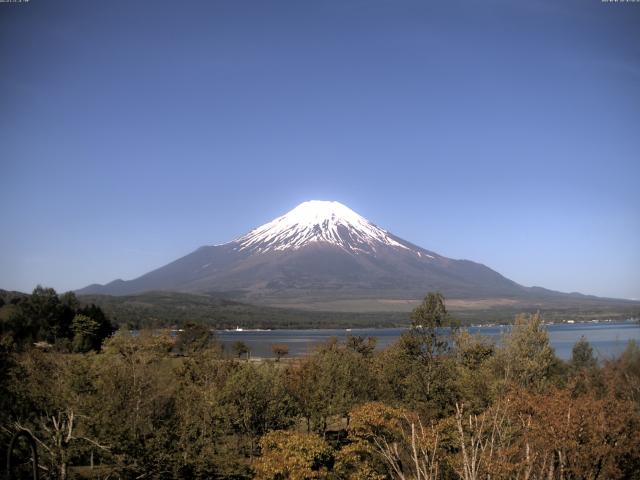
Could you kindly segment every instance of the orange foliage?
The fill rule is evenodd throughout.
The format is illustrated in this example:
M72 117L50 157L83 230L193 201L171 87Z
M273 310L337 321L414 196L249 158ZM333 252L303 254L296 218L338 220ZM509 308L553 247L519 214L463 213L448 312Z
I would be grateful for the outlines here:
M521 389L508 395L505 401L505 420L499 426L498 439L491 459L487 459L487 472L498 478L536 478L563 479L567 478L602 479L626 478L625 466L640 461L640 416L633 403L612 397L598 398L590 393L574 398L568 390L554 390L544 394L535 394Z

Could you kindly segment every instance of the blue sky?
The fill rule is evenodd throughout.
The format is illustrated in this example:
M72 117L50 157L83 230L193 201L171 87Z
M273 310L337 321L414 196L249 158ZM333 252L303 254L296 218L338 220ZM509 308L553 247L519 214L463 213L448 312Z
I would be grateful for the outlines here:
M522 284L615 297L640 298L640 5L558 0L504 1L287 1L85 2L32 0L21 4L0 3L0 288L30 291L38 282L63 291L118 278L131 279L204 245L226 242L309 199L338 200L383 227L416 244L448 256L479 261Z

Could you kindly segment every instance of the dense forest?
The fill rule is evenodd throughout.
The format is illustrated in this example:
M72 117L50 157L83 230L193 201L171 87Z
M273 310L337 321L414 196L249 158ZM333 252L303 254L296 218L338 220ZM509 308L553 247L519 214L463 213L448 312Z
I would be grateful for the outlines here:
M78 297L83 303L99 305L115 322L135 328L160 328L172 326L181 327L188 323L196 323L207 324L219 329L234 328L238 326L245 328L317 328L382 327L407 326L407 314L396 312L343 312L300 310L291 308L280 308L248 304L215 295L200 295L172 292L148 292L143 294L126 296L88 295Z
M8 443L16 431L27 430L37 440L41 478L136 478L379 479L640 479L640 347L631 341L620 358L597 360L587 340L578 341L568 362L556 358L540 315L519 315L499 346L455 326L440 294L429 294L407 319L412 326L394 345L378 350L374 338L349 337L346 342L330 341L305 358L249 361L241 344L225 353L208 326L188 323L177 337L157 329L131 334L127 328L114 332L112 322L98 305L81 305L72 294L57 295L51 289L37 289L32 296L3 296L0 320L0 442L4 459ZM24 466L16 472L27 477L29 455L21 444L12 454ZM442 335L445 326L451 326L450 334Z

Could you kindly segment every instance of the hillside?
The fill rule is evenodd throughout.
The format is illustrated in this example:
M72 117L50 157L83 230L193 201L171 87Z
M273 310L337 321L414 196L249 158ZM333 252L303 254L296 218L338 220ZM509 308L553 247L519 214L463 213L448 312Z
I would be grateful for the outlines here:
M130 325L137 328L148 326L179 326L189 322L209 324L219 329L236 328L341 328L406 326L409 322L408 308L403 311L373 312L360 312L301 310L252 305L209 296L167 292L150 292L141 295L123 296L86 295L78 297L83 302L97 304L117 323ZM557 307L539 309L547 321L610 319L623 319L640 316L640 306L624 306L611 304L603 306L593 306L589 308ZM536 311L538 309L506 305L488 308L480 303L462 305L456 302L447 302L451 312L461 324L488 323L511 323L517 313Z

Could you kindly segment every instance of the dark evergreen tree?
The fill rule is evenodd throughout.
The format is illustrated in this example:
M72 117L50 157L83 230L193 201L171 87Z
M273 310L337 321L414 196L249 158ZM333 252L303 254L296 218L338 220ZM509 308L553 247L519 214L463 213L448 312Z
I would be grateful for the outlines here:
M408 352L419 358L425 363L431 362L435 358L448 352L450 348L449 333L444 331L444 327L453 327L453 321L446 308L444 298L440 293L429 292L421 304L411 312L411 328L403 337L403 342Z
M70 325L72 318L67 317L65 309L61 304L58 296L56 292L53 288L45 288L39 285L33 291L28 300L21 305L22 313L31 332L34 340L42 340L53 343L60 338L70 338L71 334L70 329ZM62 316L68 323L60 321Z
M100 307L94 304L90 304L90 305L80 308L76 312L77 314L84 315L94 320L97 324L97 329L93 338L91 346L91 349L99 351L103 342L108 338L116 331L116 327L106 315Z
M428 418L439 418L449 413L456 400L455 372L450 358L453 331L455 327L454 321L447 311L442 294L430 292L419 306L411 312L411 328L399 339L399 347L402 353L396 358L406 364L400 369L405 372L405 376L401 381L406 384L404 391L407 396L406 400L412 407L417 409Z

